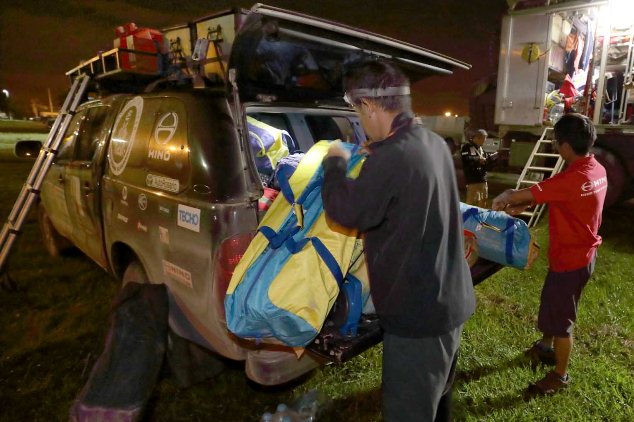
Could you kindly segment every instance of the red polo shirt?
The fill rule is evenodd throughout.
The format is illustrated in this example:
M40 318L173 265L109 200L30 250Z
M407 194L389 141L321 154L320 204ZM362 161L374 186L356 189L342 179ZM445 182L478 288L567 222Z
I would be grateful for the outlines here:
M601 237L597 234L602 220L602 211L607 189L607 180L605 168L595 160L594 156L590 155L577 160L571 164L562 172L530 188L537 203L547 203L549 207L549 262L550 270L557 272L571 271L584 267L592 260L596 249L601 243Z

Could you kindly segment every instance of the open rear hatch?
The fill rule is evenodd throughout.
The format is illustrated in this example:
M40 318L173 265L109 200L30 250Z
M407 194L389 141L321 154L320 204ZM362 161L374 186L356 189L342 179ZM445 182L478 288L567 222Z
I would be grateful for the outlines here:
M396 61L413 82L432 75L451 75L455 69L470 69L468 64L417 46L348 26L298 13L264 5L258 4L251 8L237 35L232 46L229 68L236 70L238 87L242 101L261 101L342 102L342 77L346 65L368 57L386 58Z
M412 83L429 76L438 75L451 75L455 69L470 69L468 64L417 46L341 24L273 7L258 4L250 9L242 23L231 48L229 68L236 70L236 80L241 102L291 102L295 103L343 105L342 77L347 65L370 57L390 59L396 62L408 76ZM346 321L348 310L344 295L340 293L336 303L329 315L321 332L307 348L310 352L333 362L344 362L382 341L382 333L376 316L363 314L355 336L343 335L339 329ZM474 285L499 269L499 265L482 260L473 267Z

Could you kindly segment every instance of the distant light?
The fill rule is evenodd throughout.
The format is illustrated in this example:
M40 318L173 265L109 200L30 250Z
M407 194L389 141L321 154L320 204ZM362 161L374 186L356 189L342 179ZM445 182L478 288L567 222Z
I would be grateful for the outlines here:
M26 155L26 156L30 156L31 154L27 152Z
M452 113L449 111L448 111L444 113L444 116L447 117L451 117Z
M3 89L2 92L8 99L10 95L9 96L9 91L7 89Z
M455 115L453 116L457 118L459 116L457 114L453 114Z

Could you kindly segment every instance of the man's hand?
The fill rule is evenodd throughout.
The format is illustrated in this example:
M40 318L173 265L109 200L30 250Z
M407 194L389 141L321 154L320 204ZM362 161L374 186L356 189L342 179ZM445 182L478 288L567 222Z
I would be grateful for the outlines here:
M529 189L518 190L510 189L504 192L493 199L492 209L496 211L504 211L511 215L517 215L524 211L531 206L532 206L534 199Z
M332 142L325 158L336 157L340 157L347 161L350 159L351 154L349 150L342 148L341 141L337 140Z
M508 207L509 203L509 197L510 195L508 190L502 193L494 198L492 204L492 209L496 211L503 211Z

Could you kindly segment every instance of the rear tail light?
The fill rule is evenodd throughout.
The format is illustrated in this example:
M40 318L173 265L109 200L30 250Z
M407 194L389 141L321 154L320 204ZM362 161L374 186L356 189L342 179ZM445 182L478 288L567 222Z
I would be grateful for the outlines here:
M224 317L224 298L232 276L234 271L244 254L249 244L255 236L256 232L252 232L244 233L226 239L220 244L215 270L216 278L214 286L214 291L216 298L216 302Z

